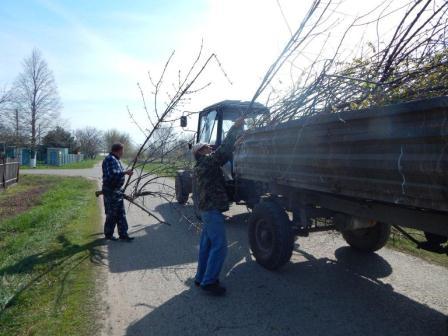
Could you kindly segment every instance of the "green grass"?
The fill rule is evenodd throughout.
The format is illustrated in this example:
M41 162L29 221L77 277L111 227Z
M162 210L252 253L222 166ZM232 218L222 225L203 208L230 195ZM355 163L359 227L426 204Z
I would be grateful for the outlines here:
M21 175L19 182L21 183L14 184L8 187L6 190L0 189L0 202L5 201L16 195L24 194L25 193L36 187L41 187L45 185L38 179L31 177L30 179L29 176L23 177ZM47 181L46 178L48 178L44 176L44 180ZM51 179L50 183L55 181ZM0 217L0 224L2 221Z
M145 165L145 171L153 173L156 175L164 176L175 177L178 167L177 166L173 164L155 163L149 163Z
M4 199L12 196L25 197L29 189L38 186L48 187L34 206L15 216L5 220L0 219L0 335L96 335L96 300L94 284L96 273L95 264L101 257L99 246L103 241L93 234L97 232L100 215L98 204L94 194L96 183L80 178L45 176L23 176L19 184L0 195Z
M406 238L400 233L393 228L392 233L387 245L388 247L408 254L413 255L425 260L434 264L440 265L448 268L448 246L446 242L441 248L443 253L437 253L433 252L417 247L415 243L412 242ZM416 239L421 242L425 242L426 240L423 235L423 232L421 231L410 229L405 229L408 234L412 235Z
M177 170L181 169L185 169L187 165L187 163L183 162L169 163L151 162L152 163L147 163L144 168L144 171L155 175L162 176L170 177L174 178L176 175Z
M21 166L20 169L80 169L93 168L95 164L99 163L102 159L103 158L99 158L97 159L93 159L85 160L78 162L68 164L61 166L56 166L41 164L37 164L37 168L32 168L28 166Z
M150 173L154 175L162 176L171 178L175 178L177 170L181 169L185 169L185 164L181 163L173 163L171 162L167 163L153 162L145 163L144 172ZM129 160L123 160L123 165L126 169L126 166L129 166L133 163ZM137 165L137 169L142 168Z

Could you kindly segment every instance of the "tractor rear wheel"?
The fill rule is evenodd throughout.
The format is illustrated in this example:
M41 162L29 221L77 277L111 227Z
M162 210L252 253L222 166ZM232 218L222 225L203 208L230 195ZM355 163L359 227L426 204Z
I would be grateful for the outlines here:
M290 260L293 250L295 237L291 222L286 212L280 205L273 201L263 201L255 206L249 219L249 235L250 247L257 262L262 266L270 270L276 270L285 264Z

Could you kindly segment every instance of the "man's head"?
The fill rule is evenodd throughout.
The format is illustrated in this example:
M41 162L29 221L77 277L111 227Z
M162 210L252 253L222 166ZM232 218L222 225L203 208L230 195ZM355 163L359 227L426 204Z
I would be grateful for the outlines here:
M124 152L124 148L123 144L119 143L114 143L111 147L111 153L120 158L123 156Z
M194 145L192 149L193 153L193 155L197 158L201 156L207 155L211 153L213 150L213 149L209 144L203 143L198 143Z

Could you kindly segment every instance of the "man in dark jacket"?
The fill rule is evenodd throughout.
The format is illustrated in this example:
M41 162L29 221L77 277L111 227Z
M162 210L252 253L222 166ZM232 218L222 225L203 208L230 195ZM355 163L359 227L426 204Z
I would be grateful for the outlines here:
M233 149L238 136L241 133L244 120L243 118L239 118L229 132L226 138L217 150L213 152L212 147L207 144L201 143L194 145L193 150L196 160L194 172L198 197L198 207L201 213L201 218L203 222L203 227L200 242L200 246L197 273L195 277L195 284L211 294L218 295L224 295L226 290L219 282L219 277L227 252L227 243L224 222L224 217L222 212L229 209L229 202L225 186L225 180L221 167L232 158Z
M104 226L104 234L106 239L111 240L118 240L113 235L116 226L118 226L119 239L126 241L132 241L133 238L129 237L127 232L128 228L125 211L122 188L125 181L125 175L132 176L133 172L130 170L124 171L120 159L124 152L123 144L117 143L112 145L111 151L102 162L103 182L102 188L106 218Z

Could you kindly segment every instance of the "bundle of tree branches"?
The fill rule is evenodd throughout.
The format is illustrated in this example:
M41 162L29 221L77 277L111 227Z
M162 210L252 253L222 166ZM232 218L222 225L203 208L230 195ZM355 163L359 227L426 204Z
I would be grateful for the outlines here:
M343 30L339 19L333 19L340 3L315 1L296 32L292 36L278 58L269 69L254 97L254 101L268 86L272 87L269 97L271 113L260 121L261 125L274 124L321 112L335 112L358 109L448 94L448 49L447 44L448 2L436 0L391 1L386 0L363 15L355 17ZM292 85L286 90L273 89L273 79L289 62ZM312 44L317 51L314 58L309 58L307 52ZM389 27L389 34L380 34L380 27ZM353 36L361 36L359 43L354 43ZM340 39L334 39L334 33L339 30ZM371 38L376 35L376 40L364 41L366 37ZM369 37L369 29L375 33Z
M174 125L178 123L181 117L194 113L185 111L192 97L211 85L211 82L204 82L201 78L208 67L214 62L225 77L227 77L217 56L213 53L203 57L203 44L194 60L185 72L178 70L174 79L167 73L171 68L174 52L169 57L160 75L156 81L148 72L149 81L152 88L149 97L152 101L152 106L147 104L147 95L140 85L138 85L141 95L144 111L146 115L146 122L139 122L128 108L129 116L144 136L144 141L138 148L133 159L129 162L129 168L134 169L134 175L128 178L123 190L124 196L128 201L162 222L151 210L147 208L144 201L146 196L160 198L168 202L172 201L175 194L173 186L165 179L175 175L177 169L187 166L191 163L189 159L187 144L192 141L193 136L179 137L174 130Z

